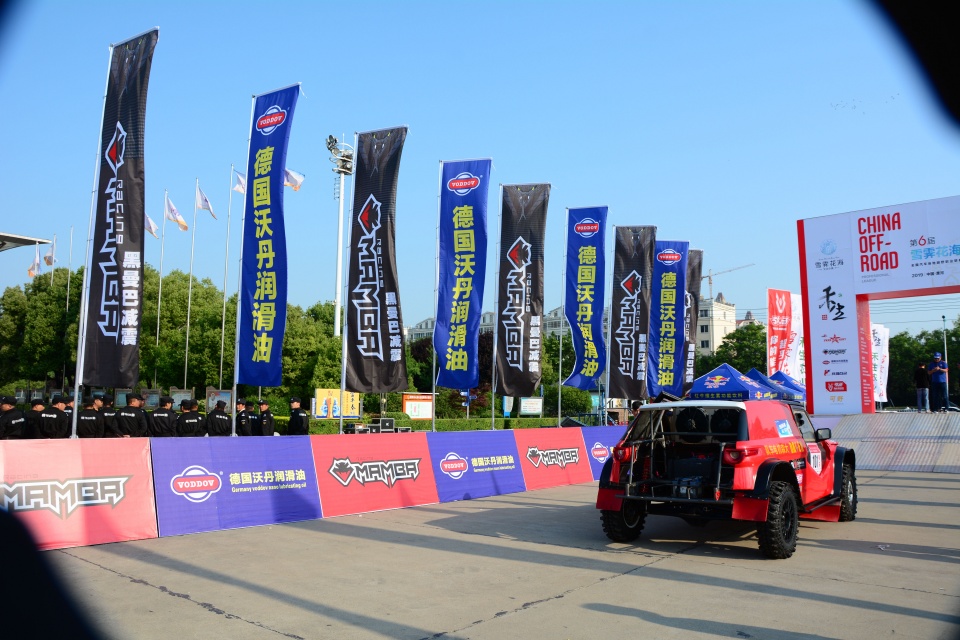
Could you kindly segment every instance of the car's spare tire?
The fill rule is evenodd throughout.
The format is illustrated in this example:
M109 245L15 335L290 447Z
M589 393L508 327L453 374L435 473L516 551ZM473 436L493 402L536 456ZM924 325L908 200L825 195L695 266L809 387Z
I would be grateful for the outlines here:
M738 428L740 417L740 412L735 409L718 409L712 416L710 422L710 429L712 434L722 436L729 436L736 437L738 432Z
M710 431L709 426L709 420L704 411L697 407L688 407L679 412L675 420L675 429L681 439L690 443L694 443L701 442Z

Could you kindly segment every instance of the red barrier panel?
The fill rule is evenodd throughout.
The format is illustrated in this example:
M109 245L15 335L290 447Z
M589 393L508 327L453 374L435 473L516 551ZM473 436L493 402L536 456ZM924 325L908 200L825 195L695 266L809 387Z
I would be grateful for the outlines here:
M125 439L31 440L0 442L0 506L17 515L28 527L42 550L157 537L158 533L154 497L149 440L145 438Z
M514 431L526 488L528 491L538 489L571 484L591 482L593 478L580 428L552 428L550 429L527 429Z
M323 515L327 517L435 503L439 502L433 470L425 433L398 433L394 434L333 435L311 436Z

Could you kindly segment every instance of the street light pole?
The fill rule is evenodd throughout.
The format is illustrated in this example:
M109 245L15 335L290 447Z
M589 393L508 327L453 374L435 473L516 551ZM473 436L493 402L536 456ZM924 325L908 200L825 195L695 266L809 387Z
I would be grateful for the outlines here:
M347 175L352 175L354 168L354 150L352 146L344 142L339 142L333 135L327 137L326 145L331 154L330 160L335 164L333 171L339 175L339 187L337 196L339 203L337 246L336 279L334 329L334 336L338 338L341 334L341 312L342 272L344 200L344 191L345 179Z

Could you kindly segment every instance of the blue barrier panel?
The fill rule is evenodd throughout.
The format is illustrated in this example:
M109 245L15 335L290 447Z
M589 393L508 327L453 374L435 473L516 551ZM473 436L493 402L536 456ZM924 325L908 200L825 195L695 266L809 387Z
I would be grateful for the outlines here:
M526 491L516 444L513 433L509 431L466 432L428 433L427 440L436 481L439 501L446 502Z
M173 535L321 518L319 493L310 439L306 436L286 437L216 438L152 438L151 445L160 537Z
M617 444L626 431L627 426L615 426L581 427L581 429L594 480L599 480L600 474L605 463L612 454L612 447Z

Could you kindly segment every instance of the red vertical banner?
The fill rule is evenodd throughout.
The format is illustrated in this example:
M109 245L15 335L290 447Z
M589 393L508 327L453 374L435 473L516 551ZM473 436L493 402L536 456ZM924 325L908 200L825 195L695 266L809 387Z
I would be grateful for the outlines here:
M783 369L784 359L788 352L787 348L789 343L792 326L792 310L791 295L789 291L776 289L767 289L767 376L771 375Z
M311 436L321 501L324 517L328 517L436 503L439 501L427 440L426 433L398 433L390 434Z
M149 439L143 438L125 439L32 440L0 442L0 505L23 521L41 549L53 549L158 537Z
M559 429L542 429L514 430L524 480L527 490L531 490L594 481L584 442L580 428L561 428Z

